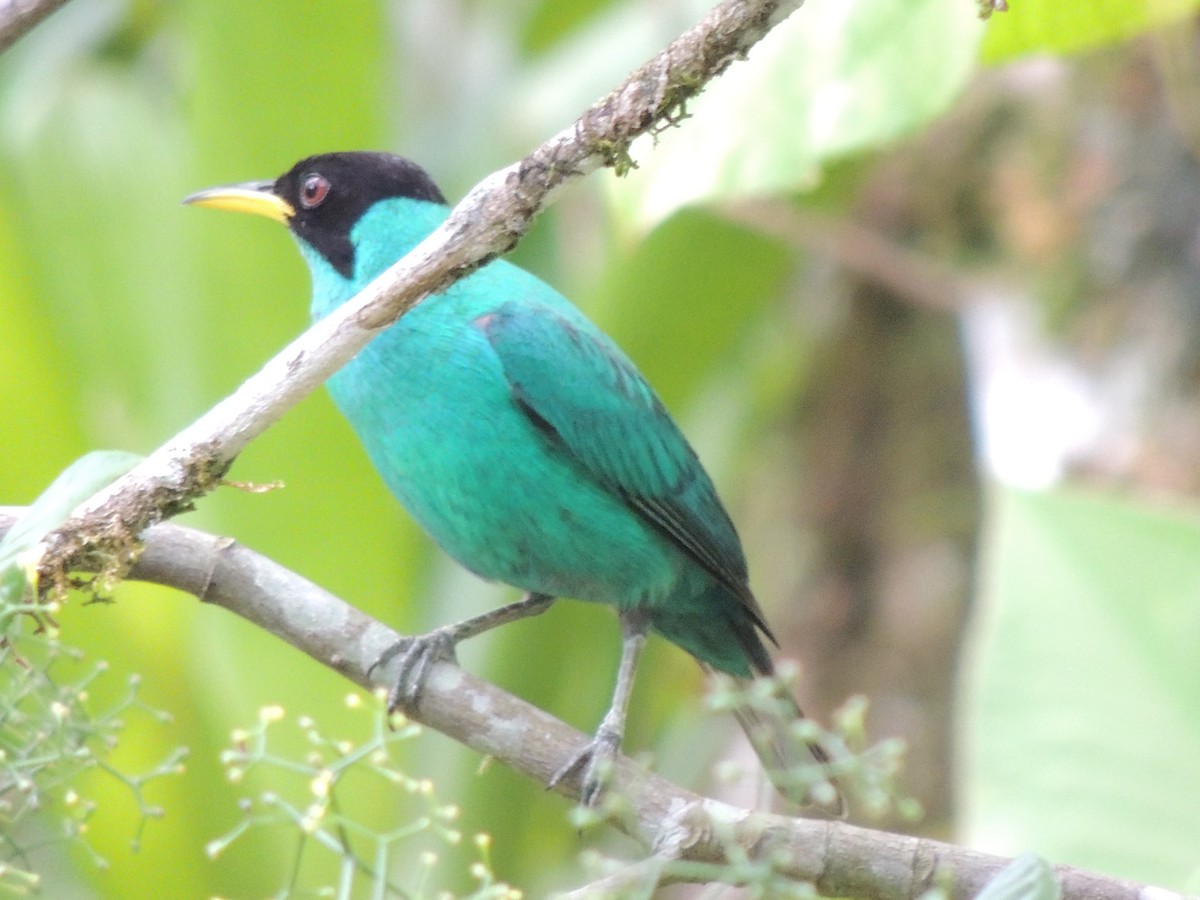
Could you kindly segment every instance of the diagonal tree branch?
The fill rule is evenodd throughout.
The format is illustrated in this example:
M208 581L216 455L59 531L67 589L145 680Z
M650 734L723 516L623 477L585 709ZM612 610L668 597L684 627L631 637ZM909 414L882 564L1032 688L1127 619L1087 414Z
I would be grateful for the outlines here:
M64 4L67 0L0 0L0 53L2 53L23 35Z
M1010 860L946 843L828 821L790 818L742 809L691 793L621 756L613 773L612 792L622 799L611 823L638 841L652 855L641 864L612 878L610 887L660 877L663 883L700 878L681 863L730 864L743 857L758 863L773 862L781 876L814 884L822 896L910 900L936 884L948 884L954 900L971 898ZM164 522L147 530L143 554L128 573L131 578L173 587L221 607L270 632L363 688L387 687L396 674L388 666L368 678L367 667L401 636L337 597L231 539ZM449 663L437 663L411 718L506 764L545 786L564 760L581 750L589 738L539 709ZM1179 894L1065 866L1055 868L1064 900L1174 900ZM580 798L579 780L574 774L557 785L556 790L577 802ZM0 538L21 510L0 507Z
M96 559L121 560L144 529L185 509L215 486L238 452L345 363L374 336L427 295L434 293L512 247L528 228L533 217L563 187L605 164L622 171L630 166L629 147L634 138L676 122L686 102L800 5L801 0L723 0L701 21L634 73L618 88L590 108L578 120L518 162L485 178L455 207L447 221L415 249L345 305L317 323L253 375L236 392L147 458L145 462L80 508L74 519L48 538L48 550L40 567L42 585L61 585L70 569L94 567Z

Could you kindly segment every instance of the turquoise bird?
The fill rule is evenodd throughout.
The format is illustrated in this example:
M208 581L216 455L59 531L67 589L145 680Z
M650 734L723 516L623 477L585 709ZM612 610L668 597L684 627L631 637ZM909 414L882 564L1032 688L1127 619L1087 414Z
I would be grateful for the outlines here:
M553 288L513 264L497 259L416 306L329 379L328 389L392 492L427 533L452 557L482 578L515 586L528 594L516 603L400 643L379 661L399 656L401 674L390 700L393 708L415 703L432 660L451 656L457 642L505 622L542 612L558 597L606 603L617 611L624 645L612 704L588 747L561 767L552 783L577 773L586 804L594 803L621 742L636 661L648 631L656 632L709 667L742 679L775 674L763 637L775 641L749 585L746 559L736 530L694 451L638 369L614 343ZM288 225L311 272L313 319L328 315L417 245L448 216L447 200L423 169L404 158L384 153L348 152L309 156L276 180L215 188L192 195L184 202L266 215ZM803 714L786 691L785 716L745 707L737 713L769 770L797 762L797 745L824 767L830 759L819 744L796 737L789 725Z

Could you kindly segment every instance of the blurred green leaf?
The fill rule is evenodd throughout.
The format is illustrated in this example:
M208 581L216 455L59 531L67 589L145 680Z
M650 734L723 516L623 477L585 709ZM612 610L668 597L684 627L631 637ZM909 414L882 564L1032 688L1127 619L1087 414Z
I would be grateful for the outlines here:
M521 38L524 49L531 55L535 55L552 47L574 30L605 8L614 5L612 0L541 0L524 24L524 32Z
M23 571L37 563L29 556L45 535L66 521L78 505L130 470L143 458L125 451L92 451L72 463L41 493L0 541L0 604L17 604L33 576Z
M65 521L79 504L133 468L144 457L123 451L106 450L89 453L69 465L36 499L0 543L0 565L11 562L13 556L30 548L46 534Z
M1031 853L1026 853L1017 857L988 882L976 896L974 900L1059 900L1061 893L1052 868L1046 861Z
M1076 0L1046 3L1012 0L1007 12L993 14L989 20L981 51L983 61L994 64L1032 53L1069 54L1121 41L1185 18L1200 8L1198 0Z
M1071 491L1032 494L997 488L988 562L987 607L980 611L965 708L969 741L967 837L973 844L1011 851L1027 848L1056 861L1179 888L1195 866L1200 839L1200 767L1200 656L1195 650L1200 621L1200 520L1194 512L1157 508L1120 497Z
M648 228L683 205L810 188L818 181L823 160L898 138L941 113L960 92L972 70L982 29L971 3L944 0L810 0L752 50L747 61L734 66L688 107L688 119L654 139L653 151L645 138L634 148L639 170L612 184L612 203L619 217L632 229Z

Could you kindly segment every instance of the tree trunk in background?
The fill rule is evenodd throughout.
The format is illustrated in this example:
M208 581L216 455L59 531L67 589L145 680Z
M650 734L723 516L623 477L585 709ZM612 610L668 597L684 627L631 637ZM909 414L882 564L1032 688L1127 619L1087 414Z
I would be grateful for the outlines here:
M766 587L772 597L792 599L770 611L785 653L797 655L803 664L802 694L806 706L823 724L851 694L869 697L868 731L871 742L897 735L909 744L903 787L923 805L926 818L915 826L925 832L947 833L952 829L955 797L954 720L956 663L973 583L974 559L981 514L981 492L974 462L963 362L955 317L918 308L874 285L855 283L837 332L830 336L786 422L762 483L775 493L759 498L774 508L759 527L788 530L770 536L762 577L781 577L786 583Z

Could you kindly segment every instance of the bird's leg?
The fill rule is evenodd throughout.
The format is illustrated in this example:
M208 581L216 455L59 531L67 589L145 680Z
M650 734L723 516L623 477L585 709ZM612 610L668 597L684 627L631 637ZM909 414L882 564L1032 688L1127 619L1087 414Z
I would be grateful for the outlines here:
M388 712L393 712L400 708L411 708L416 704L434 663L441 660L455 660L455 646L463 640L516 620L542 614L553 604L554 598L546 595L530 592L521 600L450 625L435 629L425 634L405 637L385 650L367 670L368 677L377 668L400 656L400 663L396 681L388 694Z
M627 709L632 690L637 662L650 624L647 616L642 610L630 610L619 613L622 636L622 651L615 689L610 707L590 743L566 762L551 778L548 787L552 788L573 772L581 769L581 796L583 804L590 807L595 805L621 746L624 732Z

